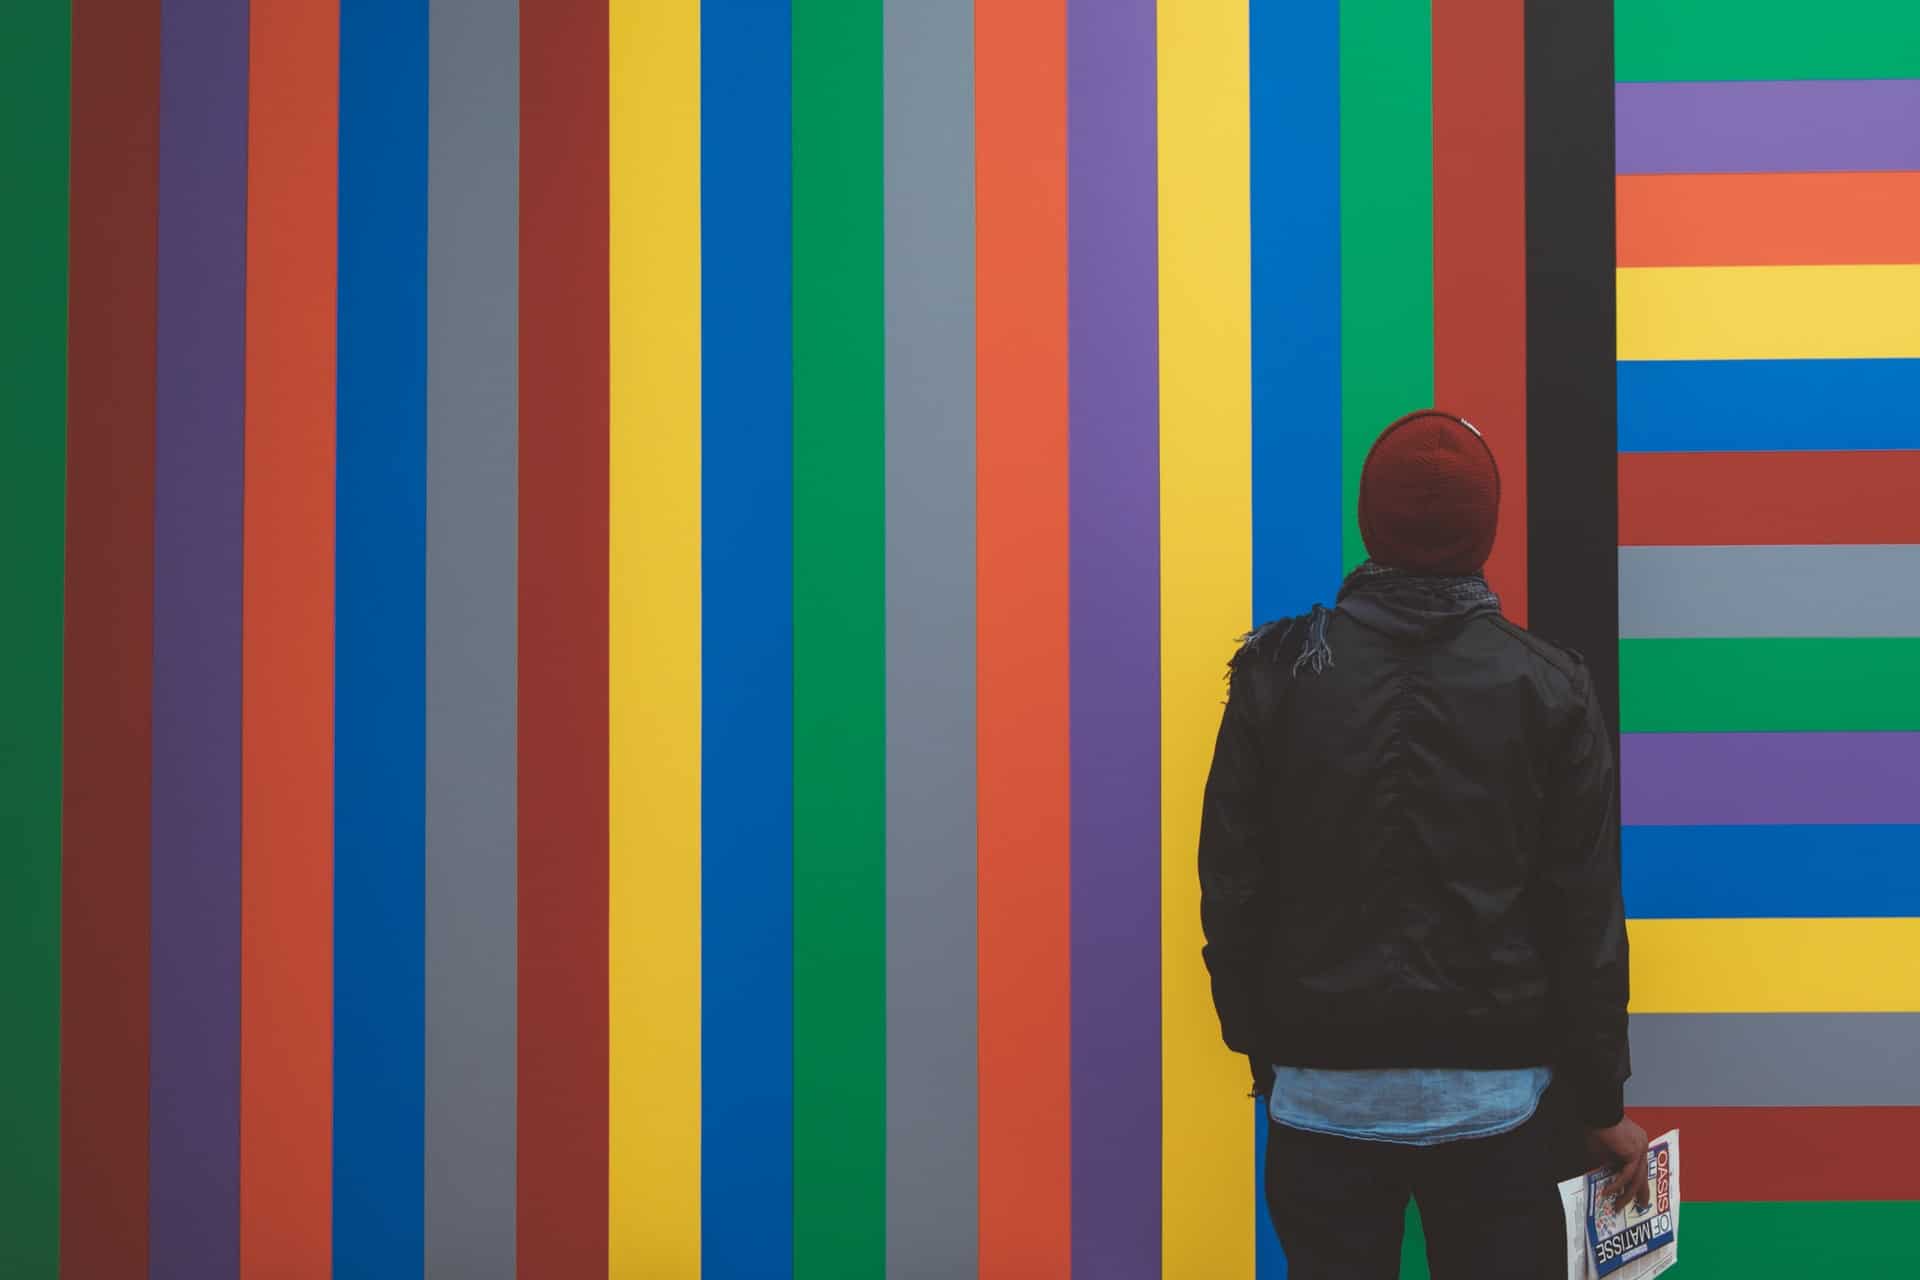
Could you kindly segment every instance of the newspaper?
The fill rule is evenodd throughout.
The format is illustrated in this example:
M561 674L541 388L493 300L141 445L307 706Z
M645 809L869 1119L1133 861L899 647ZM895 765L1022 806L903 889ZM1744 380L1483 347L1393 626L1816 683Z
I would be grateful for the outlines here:
M1594 1171L1559 1184L1565 1222L1569 1280L1641 1280L1661 1274L1677 1262L1680 1202L1680 1147L1678 1130L1672 1130L1650 1141L1648 1155L1650 1198L1644 1210L1630 1204L1615 1209L1603 1192L1612 1175L1604 1170Z

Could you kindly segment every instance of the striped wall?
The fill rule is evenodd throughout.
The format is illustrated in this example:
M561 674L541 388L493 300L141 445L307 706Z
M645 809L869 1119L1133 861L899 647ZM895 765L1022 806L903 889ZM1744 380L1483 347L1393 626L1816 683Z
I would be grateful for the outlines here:
M1829 6L1617 3L1618 368L1624 857L1636 955L1633 1109L1648 1129L1678 1123L1688 1135L1689 1275L1906 1274L1920 1257L1920 1179L1902 1150L1920 1129L1920 815L1912 786L1920 766L1920 528L1914 498L1920 452L1920 18L1910 6L1859 1Z
M9 625L0 629L0 1274L30 1276L1285 1276L1256 1195L1259 1125L1241 1063L1220 1049L1199 953L1193 850L1225 659L1251 622L1328 598L1360 550L1350 511L1359 461L1382 423L1429 402L1472 416L1502 456L1508 502L1491 572L1511 615L1588 653L1605 689L1622 675L1639 995L1637 1103L1683 1109L1709 1200L1795 1205L1882 1255L1913 1227L1911 1174L1852 1154L1911 1117L1915 1000L1905 874L1913 625L1902 364L1911 348L1906 132L1848 123L1903 114L1912 20L1891 5L1832 4L1831 36L1725 43L1726 8L1619 3L1622 80L1844 79L1826 134L1770 152L1795 178L1653 176L1641 212L1621 172L1618 382L1608 8L1531 0L614 0L20 0L0 52L7 292L0 299L0 530ZM1738 1258L1768 1213L1724 1204L1688 1218L1703 1252ZM1763 1108L1818 1159L1758 1162L1744 1108ZM1689 174L1734 145L1702 106L1695 138L1660 137ZM1868 173L1809 172L1871 134L1885 163ZM1767 300L1838 302L1818 326Z

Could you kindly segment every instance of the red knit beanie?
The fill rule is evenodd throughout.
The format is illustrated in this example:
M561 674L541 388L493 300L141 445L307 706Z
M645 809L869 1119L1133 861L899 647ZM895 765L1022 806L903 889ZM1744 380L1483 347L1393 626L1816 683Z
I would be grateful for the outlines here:
M1385 429L1373 446L1362 470L1358 508L1359 527L1370 557L1384 566L1420 574L1463 575L1481 573L1495 541L1501 485L1496 460L1480 432L1461 418L1431 409L1405 415Z

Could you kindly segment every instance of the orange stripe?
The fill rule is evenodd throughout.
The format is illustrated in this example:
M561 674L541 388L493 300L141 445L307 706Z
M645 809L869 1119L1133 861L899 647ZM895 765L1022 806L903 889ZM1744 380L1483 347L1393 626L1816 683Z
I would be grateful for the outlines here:
M1065 0L977 0L976 18L977 505L980 1274L1069 1276L1071 1267L1069 872L1068 546Z
M335 297L338 0L305 3L255 5L250 25L243 705L241 1256L243 1274L324 1277L331 1271L332 849Z
M1435 404L1467 418L1483 431L1499 462L1502 485L1501 522L1486 572L1509 617L1523 626L1527 620L1526 221L1523 0L1436 0L1433 11L1433 40Z
M1635 175L1617 177L1617 252L1619 266L1885 264L1920 263L1920 173L1910 172Z

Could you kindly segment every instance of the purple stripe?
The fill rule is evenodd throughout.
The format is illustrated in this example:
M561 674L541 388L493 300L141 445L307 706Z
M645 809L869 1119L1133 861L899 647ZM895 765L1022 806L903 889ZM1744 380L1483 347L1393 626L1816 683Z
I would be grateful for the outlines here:
M1920 79L1638 83L1616 84L1616 171L1622 174L1920 170Z
M1629 734L1622 739L1623 820L1632 825L1854 824L1920 825L1920 733L1728 733L1724 734Z
M1072 1224L1074 1273L1119 1280L1160 1274L1159 777L1157 244L1155 0L1068 0L1068 49L1072 830Z
M240 731L244 306L248 100L248 10L246 0L165 0L162 17L162 79L159 134L152 842L150 1275L215 1280L238 1274L240 897Z

